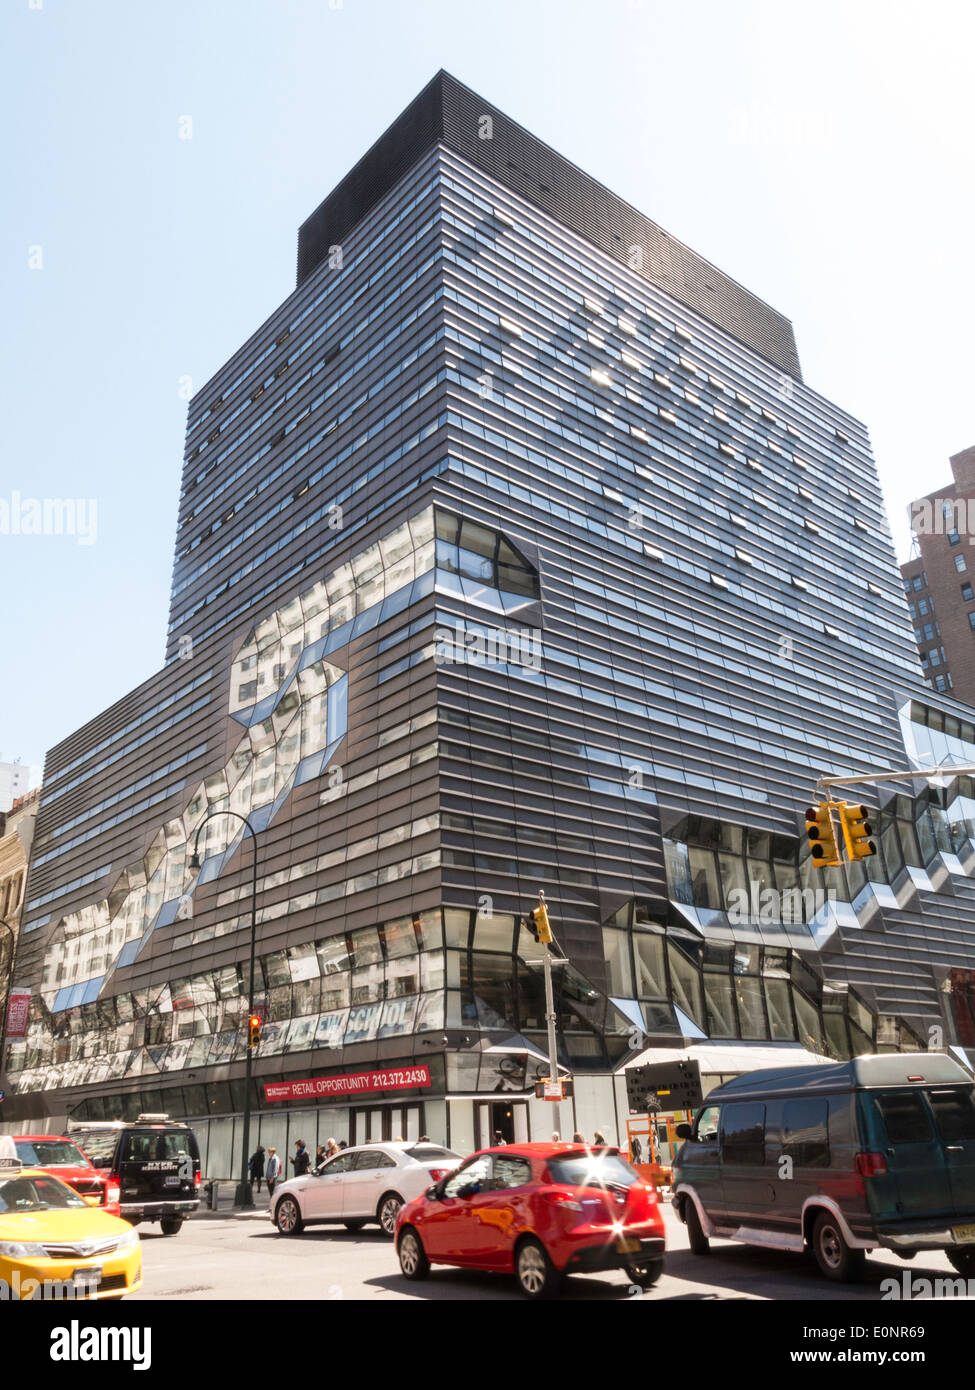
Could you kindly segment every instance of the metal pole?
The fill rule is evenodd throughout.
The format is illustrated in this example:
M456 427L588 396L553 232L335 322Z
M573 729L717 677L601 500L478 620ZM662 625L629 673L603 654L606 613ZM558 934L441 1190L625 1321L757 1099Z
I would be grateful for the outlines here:
M248 827L251 831L253 856L252 877L251 941L250 948L248 1005L248 1028L246 1057L243 1140L241 1179L234 1205L245 1210L254 1210L253 1192L248 1168L253 1048L250 1035L250 1019L254 1010L255 963L257 914L257 852L256 837L248 822Z
M865 774L822 777L816 783L816 788L825 788L871 782L876 782L935 779L949 779L954 776L975 774L975 765L942 766L926 769L895 771L887 771Z
M546 943L543 959L543 971L545 994L549 1058L550 1065L549 1072L550 1079L553 1083L559 1080L557 1053L556 1020L552 974L551 953ZM545 908L544 891L539 891L539 902Z
M10 948L9 963L5 971L5 986L2 1001L3 1009L2 1018L0 1018L0 1069L3 1064L6 1027L9 999L9 994L12 988L14 962L16 951L16 937L12 926L4 919L0 918L0 925L6 929L10 937Z

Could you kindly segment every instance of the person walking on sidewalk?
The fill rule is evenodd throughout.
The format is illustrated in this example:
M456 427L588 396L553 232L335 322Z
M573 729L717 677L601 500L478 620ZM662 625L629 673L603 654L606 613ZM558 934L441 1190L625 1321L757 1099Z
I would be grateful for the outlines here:
M311 1161L310 1155L303 1140L297 1140L295 1146L296 1150L295 1154L290 1160L294 1168L294 1176L299 1177L308 1173L310 1167Z
M251 1181L256 1191L260 1192L261 1182L265 1174L265 1151L263 1146L259 1146L248 1161L248 1169Z
M266 1179L269 1198L272 1196L281 1170L281 1161L278 1156L275 1147L270 1147L268 1153L266 1171Z

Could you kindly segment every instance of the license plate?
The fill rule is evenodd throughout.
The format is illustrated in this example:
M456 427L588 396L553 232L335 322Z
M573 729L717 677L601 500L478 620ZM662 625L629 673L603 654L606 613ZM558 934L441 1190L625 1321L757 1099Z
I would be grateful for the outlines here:
M970 1243L975 1242L975 1225L960 1225L952 1228L952 1234L956 1243Z
M72 1281L80 1293L88 1290L95 1291L102 1280L103 1266L90 1266L76 1269L72 1273Z
M616 1249L618 1253L625 1254L638 1253L642 1247L639 1239L630 1237L622 1237L616 1241Z
M182 1180L177 1176L167 1176L164 1181L164 1185L168 1188L179 1187Z

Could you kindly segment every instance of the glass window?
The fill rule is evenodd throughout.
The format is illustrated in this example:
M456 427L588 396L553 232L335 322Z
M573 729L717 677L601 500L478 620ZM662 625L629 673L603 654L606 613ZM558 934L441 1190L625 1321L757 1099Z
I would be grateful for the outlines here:
M354 1155L354 1171L375 1170L396 1167L396 1160L390 1155L381 1149L363 1149Z
M611 996L622 998L634 998L633 978L630 960L628 934L624 931L606 927L603 931L604 955L607 966L608 991Z
M807 1167L828 1167L830 1163L828 1135L828 1101L824 1099L803 1099L786 1102L783 1109L783 1152L792 1158L795 1165Z
M658 999L668 998L664 959L665 939L663 935L634 929L632 936L636 969L637 996Z
M591 1153L570 1155L548 1159L547 1167L553 1182L579 1187L630 1187L641 1180L635 1170L621 1155L597 1150Z
M695 906L720 910L723 904L720 884L714 853L692 846L688 853L693 895L693 901Z
M492 1162L491 1155L474 1157L461 1167L444 1182L443 1195L448 1198L456 1197L460 1189L469 1184L474 1184L478 1187L490 1178L492 1169Z
M890 1144L909 1143L924 1143L932 1138L931 1123L920 1092L892 1092L871 1095L871 1098L885 1125Z
M74 1143L67 1140L50 1140L36 1139L31 1141L25 1140L15 1140L17 1155L26 1165L46 1168L62 1166L87 1167L92 1166L89 1160Z
M965 572L967 569L967 563L964 554L959 554L954 557L954 564L957 572Z
M516 1188L524 1186L531 1182L532 1176L531 1163L526 1159L513 1157L509 1158L494 1156L493 1185L502 1188Z
M707 1106L700 1111L697 1120L694 1136L698 1142L715 1142L718 1136L720 1113L720 1106Z
M971 1087L928 1091L928 1099L933 1111L940 1136L945 1143L955 1143L975 1140L975 1101Z
M0 1212L23 1212L82 1207L87 1205L83 1199L68 1186L54 1177L27 1177L18 1176L0 1182Z
M765 1104L755 1102L737 1102L722 1106L721 1141L721 1156L724 1163L739 1165L762 1165L765 1160Z
M357 1155L350 1153L340 1155L331 1159L319 1169L323 1178L350 1171Z

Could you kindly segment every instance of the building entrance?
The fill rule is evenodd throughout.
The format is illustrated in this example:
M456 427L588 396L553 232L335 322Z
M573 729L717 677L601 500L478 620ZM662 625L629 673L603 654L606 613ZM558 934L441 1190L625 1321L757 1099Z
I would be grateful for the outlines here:
M528 1141L528 1113L526 1101L520 1100L505 1100L494 1102L477 1102L475 1106L476 1133L475 1138L477 1148L489 1147L502 1140L506 1144Z
M357 1145L370 1142L402 1140L413 1141L418 1140L423 1132L422 1126L423 1118L421 1104L389 1105L352 1110L350 1126L350 1145Z

